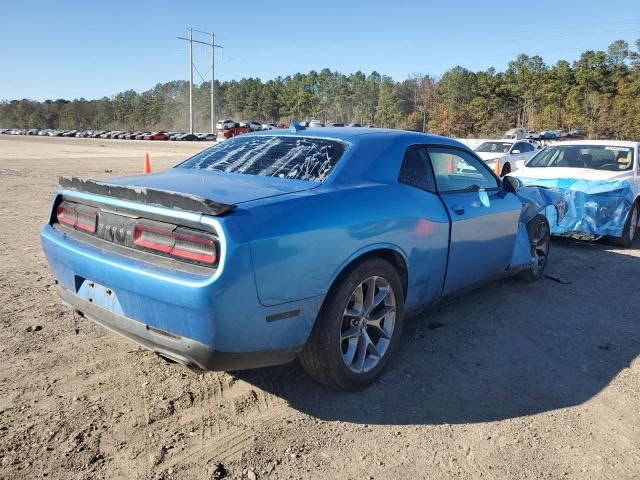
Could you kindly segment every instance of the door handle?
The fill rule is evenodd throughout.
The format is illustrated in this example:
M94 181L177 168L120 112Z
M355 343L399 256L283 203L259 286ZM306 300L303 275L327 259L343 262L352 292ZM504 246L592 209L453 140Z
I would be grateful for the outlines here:
M464 213L465 211L464 206L457 204L451 207L454 212L459 215L465 214Z

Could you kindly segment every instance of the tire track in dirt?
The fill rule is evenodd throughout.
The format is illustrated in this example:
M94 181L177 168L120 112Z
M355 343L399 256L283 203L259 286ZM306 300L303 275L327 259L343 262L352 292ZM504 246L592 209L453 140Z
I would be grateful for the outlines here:
M236 461L253 446L259 432L263 432L282 420L284 413L284 401L252 384L225 373L209 372L198 375L190 375L181 395L169 397L174 409L167 417L155 418L148 414L150 394L142 392L145 432L139 432L138 437L150 436L155 431L169 429L178 434L178 438L169 451L162 447L163 455L162 460L148 470L149 475L158 470L186 468L188 464L205 465L214 462ZM279 392L282 388L268 369L256 373L256 380ZM190 401L180 401L189 391ZM185 448L179 454L177 448ZM193 436L193 431L197 431L197 435Z

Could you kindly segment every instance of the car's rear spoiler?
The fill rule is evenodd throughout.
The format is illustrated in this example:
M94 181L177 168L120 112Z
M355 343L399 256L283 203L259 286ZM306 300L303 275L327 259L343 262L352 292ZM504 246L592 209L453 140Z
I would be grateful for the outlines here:
M142 187L133 185L131 186L112 184L104 182L67 176L59 177L59 184L64 189L110 197L150 205L172 208L217 216L223 215L235 209L236 205L222 203L207 199L198 196L172 191Z

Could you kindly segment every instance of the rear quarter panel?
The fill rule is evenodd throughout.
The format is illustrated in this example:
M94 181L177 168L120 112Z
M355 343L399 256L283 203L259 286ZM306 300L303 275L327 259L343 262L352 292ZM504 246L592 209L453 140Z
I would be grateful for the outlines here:
M408 292L406 304L408 310L433 300L440 294L444 278L448 251L449 223L447 214L440 200L436 195L402 184L378 184L372 183L353 188L342 188L293 194L277 202L253 206L249 209L238 209L233 215L248 239L253 262L259 301L268 306L326 294L338 274L352 261L368 251L380 248L389 248L402 255L408 266Z

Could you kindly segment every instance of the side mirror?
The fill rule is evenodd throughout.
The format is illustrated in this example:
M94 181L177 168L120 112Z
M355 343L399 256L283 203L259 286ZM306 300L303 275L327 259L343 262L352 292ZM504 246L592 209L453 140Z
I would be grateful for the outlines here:
M521 152L520 150L516 149L515 149L511 151L511 154L520 154Z
M505 190L512 193L516 193L518 191L522 188L523 184L518 178L511 176L506 176L502 179Z

